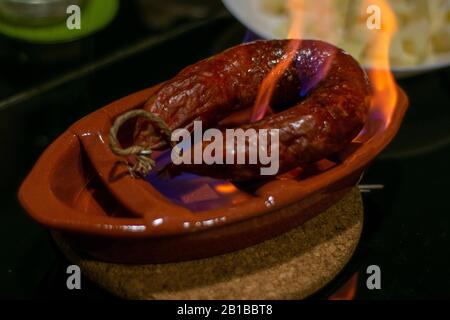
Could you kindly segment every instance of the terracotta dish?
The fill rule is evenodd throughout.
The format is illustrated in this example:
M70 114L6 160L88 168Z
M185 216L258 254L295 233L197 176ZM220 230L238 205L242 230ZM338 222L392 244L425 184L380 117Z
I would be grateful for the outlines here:
M323 211L339 200L358 183L364 170L377 155L387 146L397 133L408 105L408 99L402 90L398 88L398 101L390 121L381 118L376 114L371 114L362 134L342 152L332 159L324 160L302 170L301 174L290 174L255 185L235 185L230 182L189 175L170 182L148 179L134 179L127 174L126 167L120 164L108 147L108 133L114 119L120 114L132 109L141 107L145 101L158 87L153 87L121 99L89 115L77 122L48 147L21 186L19 196L21 204L34 219L46 227L60 231L67 242L78 251L100 260L124 263L154 263L179 261L216 255L246 247L288 231ZM125 125L123 135L126 140L127 129ZM130 123L127 131L133 131Z

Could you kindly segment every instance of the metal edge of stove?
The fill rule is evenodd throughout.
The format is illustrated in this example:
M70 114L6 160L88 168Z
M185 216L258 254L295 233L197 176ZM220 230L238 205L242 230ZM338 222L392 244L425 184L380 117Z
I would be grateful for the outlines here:
M123 49L120 49L91 63L85 65L76 70L70 71L44 83L10 96L0 101L0 113L20 104L41 94L49 91L65 84L69 82L96 72L112 64L120 61L171 40L175 38L222 20L230 19L233 17L227 12L222 12L209 18L199 21L184 24L164 33L147 37Z

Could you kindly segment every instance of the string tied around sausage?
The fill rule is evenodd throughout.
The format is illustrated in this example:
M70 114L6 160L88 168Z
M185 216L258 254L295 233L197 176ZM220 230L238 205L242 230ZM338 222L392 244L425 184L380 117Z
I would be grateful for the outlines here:
M150 121L150 123L158 129L164 140L173 146L171 139L171 131L162 118L155 114L141 109L129 111L117 117L110 129L109 136L109 145L111 150L114 154L123 158L127 164L129 170L132 177L136 178L139 177L145 177L155 166L155 162L151 157L152 151L153 153L152 147L148 147L137 145L133 145L127 148L122 147L117 137L119 131L122 125L127 121L133 118L138 117L144 118ZM135 156L137 161L133 164L130 164L127 158L129 156Z

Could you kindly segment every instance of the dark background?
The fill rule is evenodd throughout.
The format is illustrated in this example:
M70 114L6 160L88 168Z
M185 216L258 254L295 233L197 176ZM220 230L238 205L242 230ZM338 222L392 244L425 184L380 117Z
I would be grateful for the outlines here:
M168 18L159 25L152 23L152 18L145 15L139 1L122 1L118 16L106 29L76 42L46 46L35 45L0 36L0 144L1 148L0 197L1 204L0 261L0 298L66 298L109 299L114 297L83 278L83 291L68 291L65 287L67 262L55 247L47 230L32 221L17 202L17 191L21 182L44 149L74 121L116 99L168 79L184 67L242 41L246 32L245 28L225 11L219 3L214 1L182 1L197 6L198 11L169 12ZM450 69L442 70L397 81L410 97L411 105L399 134L393 143L373 164L366 173L362 184L383 184L386 188L363 195L365 206L365 225L362 239L353 259L334 282L313 298L326 298L356 272L360 274L357 295L357 299L450 298L450 197L449 193L450 161ZM380 266L382 274L382 289L371 291L365 287L366 267L372 264ZM53 55L61 58L47 59Z

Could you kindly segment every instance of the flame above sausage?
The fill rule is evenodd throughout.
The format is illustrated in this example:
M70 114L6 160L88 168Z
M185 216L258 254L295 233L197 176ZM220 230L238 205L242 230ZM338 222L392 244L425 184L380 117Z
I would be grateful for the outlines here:
M371 116L380 118L388 126L398 99L395 79L390 70L389 52L392 39L397 29L396 15L386 0L361 0L361 12L367 12L367 8L374 5L379 7L381 14L381 29L370 30L367 34L370 38L370 42L367 48L367 54L370 68L367 72L373 88L373 98L371 106ZM262 119L270 108L270 102L277 83L294 58L295 54L301 43L297 41L290 44L287 56L281 60L263 81L260 87L258 95L254 105L251 117L251 123ZM287 37L289 39L301 39L304 34L304 16L305 0L288 0L288 9L291 23ZM335 32L332 19L333 15L328 12L334 9L329 0L324 0L307 4L312 5L321 6L316 8L318 12L323 12L323 20L317 22L321 24L321 29L328 28L330 33ZM367 13L367 20L371 15ZM322 71L325 73L327 68Z
M274 92L274 90L278 81L285 71L289 66L294 58L298 49L302 42L294 41L289 43L288 53L287 54L264 79L261 84L258 95L255 101L251 118L251 122L259 121L263 118L270 107L270 102ZM288 0L288 6L292 23L288 35L288 39L301 39L302 35L303 0Z
M375 5L380 8L381 18L381 29L376 29L372 30L372 36L370 45L367 53L371 67L368 73L373 89L373 97L371 114L380 117L385 120L385 126L389 125L390 120L392 117L394 109L397 103L398 95L396 81L390 69L389 52L392 39L397 29L397 24L396 15L386 0L364 0L364 6Z

